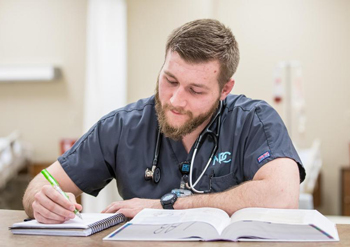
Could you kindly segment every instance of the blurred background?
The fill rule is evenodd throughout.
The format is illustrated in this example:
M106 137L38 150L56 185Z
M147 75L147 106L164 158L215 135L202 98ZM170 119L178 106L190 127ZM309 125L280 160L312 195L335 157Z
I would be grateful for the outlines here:
M0 204L0 208L21 209L21 198L29 180L44 167L50 165L102 116L112 110L153 94L157 77L164 60L165 43L171 31L186 22L200 18L215 18L231 28L239 44L241 60L234 78L236 83L232 93L265 100L277 109L285 122L292 138L308 171L308 180L301 187L300 205L304 208L315 208L327 215L350 215L350 45L350 1L344 0L175 0L0 0ZM83 206L86 211L102 210L110 202L118 199L114 183L102 194L97 207L90 197L83 196Z

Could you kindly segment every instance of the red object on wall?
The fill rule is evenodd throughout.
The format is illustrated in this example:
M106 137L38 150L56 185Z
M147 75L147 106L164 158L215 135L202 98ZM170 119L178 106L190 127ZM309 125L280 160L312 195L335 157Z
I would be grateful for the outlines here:
M76 139L63 138L65 139L61 139L60 144L60 150L61 154L65 153L67 151L73 146L76 141Z
M274 87L274 95L273 93L274 98L273 98L275 103L277 104L281 103L281 102L283 99L283 94L284 94L283 90L282 79L278 77L279 78L275 78Z

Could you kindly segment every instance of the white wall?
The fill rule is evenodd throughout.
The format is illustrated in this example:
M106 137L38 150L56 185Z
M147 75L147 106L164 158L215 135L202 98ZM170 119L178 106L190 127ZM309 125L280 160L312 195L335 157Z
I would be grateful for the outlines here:
M165 46L167 37L173 29L189 21L199 18L213 18L213 5L211 0L193 0L189 1L185 0L170 1L158 0L145 1L139 0L127 0L128 8L128 101L132 102L150 95L154 93L156 80L161 67L163 63Z
M0 64L16 64L20 63L29 64L53 63L60 67L64 73L61 79L51 82L14 83L8 84L0 83L0 136L5 136L15 129L20 130L23 139L31 143L35 149L34 162L53 162L60 153L59 144L60 139L65 137L76 138L80 136L82 131L83 97L83 90L85 74L86 10L86 0L61 0L57 1L35 0L0 0Z

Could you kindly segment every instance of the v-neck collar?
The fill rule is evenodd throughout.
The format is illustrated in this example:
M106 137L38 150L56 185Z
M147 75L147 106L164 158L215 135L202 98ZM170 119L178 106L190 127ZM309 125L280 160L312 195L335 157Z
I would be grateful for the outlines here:
M191 161L192 156L194 151L194 147L196 142L198 138L198 136L196 140L193 144L188 154L181 140L176 141L170 138L166 138L163 133L162 136L163 141L167 141L170 145L173 155L174 159L176 159L178 164L185 161ZM225 104L226 106L226 98L224 101L224 105L220 116L219 116L221 119L224 114L223 113L226 109ZM218 123L215 121L211 127L211 129L216 129ZM205 126L205 130L206 128L208 126ZM223 120L222 118L221 121Z
M187 159L188 155L186 150L181 140L176 141L170 138L166 138L164 137L168 143L169 143L172 150L173 154L176 159L178 164L179 164Z

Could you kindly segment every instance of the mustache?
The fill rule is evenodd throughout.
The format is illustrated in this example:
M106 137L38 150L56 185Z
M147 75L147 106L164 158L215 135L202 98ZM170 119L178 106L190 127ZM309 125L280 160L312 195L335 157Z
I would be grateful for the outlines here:
M169 104L164 104L163 109L164 110L169 110L179 112L177 113L186 115L191 116L193 115L192 112L184 110L182 107L175 107Z

